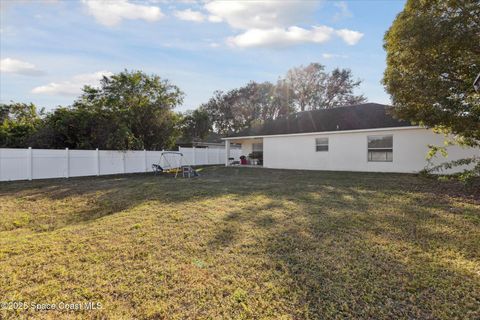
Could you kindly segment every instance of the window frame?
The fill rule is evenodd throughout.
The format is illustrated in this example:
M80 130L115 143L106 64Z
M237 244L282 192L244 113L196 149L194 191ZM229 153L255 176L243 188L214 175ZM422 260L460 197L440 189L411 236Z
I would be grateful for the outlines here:
M393 161L393 134L386 134L382 135L378 134L380 135L368 135L367 138L367 162L388 162L392 163ZM373 147L373 148L369 147L370 138L374 138L377 137L383 137L383 138L387 137L391 137L391 146L390 148L386 147L381 147L377 148ZM377 151L378 152L385 152L385 160L374 160L370 158L371 151L373 152ZM391 158L389 161L388 156L389 151L391 154Z
M316 137L315 140L315 152L329 152L329 137ZM326 140L326 143L321 143L319 144L318 141L319 139ZM326 145L326 150L320 150L318 149L319 145L320 147L325 147Z

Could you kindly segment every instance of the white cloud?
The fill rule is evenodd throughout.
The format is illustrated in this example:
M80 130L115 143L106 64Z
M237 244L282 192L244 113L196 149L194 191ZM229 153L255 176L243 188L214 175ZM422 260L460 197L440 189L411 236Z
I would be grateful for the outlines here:
M37 69L35 65L28 62L10 58L0 59L0 72L16 74L25 75L35 76L44 74L44 72L38 69Z
M87 6L89 14L93 15L98 22L106 26L112 27L120 23L124 19L140 19L151 22L161 19L164 15L159 7L131 3L126 0L117 0L113 1L105 0L83 0L83 3Z
M198 11L194 11L190 9L186 9L186 10L179 11L175 11L175 16L181 20L197 22L202 22L205 20L205 16L200 12Z
M315 43L320 44L329 40L334 36L340 37L345 42L350 45L356 44L363 36L361 32L345 29L337 30L324 25L307 28L296 26L300 24L304 25L310 21L315 10L318 5L318 1L277 1L273 0L257 1L229 1L216 0L205 3L204 8L209 14L208 20L212 22L225 22L234 28L244 30L240 34L227 38L227 44L233 47L265 47L286 46L307 43ZM345 2L341 2L335 5L340 8L340 12L344 15L351 15Z
M352 12L350 11L346 2L345 1L342 1L334 3L334 6L338 8L339 10L333 17L333 21L337 21L345 18L349 18L353 16Z
M214 23L218 23L223 21L222 18L214 15L209 15L208 17L208 21Z
M310 29L306 29L296 26L292 26L285 29L281 28L263 29L250 29L239 35L227 38L227 42L230 46L246 48L251 47L278 47L306 43L315 43L319 44L324 43L330 40L332 36L336 35L343 39L347 44L352 45L356 44L361 38L363 34L359 32L346 29L336 30L327 26L315 26Z
M81 89L86 85L93 86L98 86L100 80L105 76L110 76L114 74L107 71L99 71L94 73L76 75L70 80L59 82L52 82L46 85L41 86L33 88L31 92L37 94L64 95L68 96L77 95L81 93Z
M312 14L314 8L319 4L314 1L277 1L273 0L259 1L229 1L215 0L205 4L205 8L217 21L221 19L226 22L231 26L238 29L269 29L277 27L286 27L299 22L307 20Z
M303 43L322 43L328 41L334 32L332 28L325 26L314 27L310 30L294 26L285 29L281 28L263 29L251 29L239 35L229 38L227 41L230 46L239 47L264 47L285 46Z
M339 37L343 39L347 44L351 45L355 45L364 35L363 33L356 31L345 29L340 29L342 30L337 30L336 33Z

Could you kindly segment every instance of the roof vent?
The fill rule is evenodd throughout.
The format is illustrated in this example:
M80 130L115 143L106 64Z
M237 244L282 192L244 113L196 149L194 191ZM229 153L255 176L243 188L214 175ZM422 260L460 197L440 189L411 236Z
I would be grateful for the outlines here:
M336 129L339 130L340 128L338 124L337 123Z

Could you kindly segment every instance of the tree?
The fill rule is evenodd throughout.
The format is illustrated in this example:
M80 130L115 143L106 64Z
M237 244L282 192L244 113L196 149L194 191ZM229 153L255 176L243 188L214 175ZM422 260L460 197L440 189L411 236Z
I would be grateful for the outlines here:
M205 139L211 131L211 122L208 114L205 110L197 109L193 111L187 111L183 116L180 125L182 133L182 140L191 142L193 141Z
M30 146L29 141L30 136L38 130L41 124L43 111L38 112L36 107L33 103L28 104L22 103L13 103L9 104L0 104L0 147L13 147L24 148Z
M346 69L335 69L329 73L325 72L323 64L313 63L305 67L302 66L289 70L285 78L279 78L275 84L268 82L259 83L252 81L242 87L231 90L227 92L216 91L211 99L199 107L206 111L210 118L215 131L222 134L236 133L241 130L262 124L266 121L291 114L298 111L332 108L361 103L367 101L363 95L356 95L352 92L360 85L360 80L354 80L351 71Z
M214 92L213 98L210 98L208 102L201 105L200 109L205 111L209 116L210 120L213 125L215 132L219 133L224 135L229 133L238 131L238 124L235 124L232 109L232 105L234 101L236 92L235 90L225 93L219 90Z
M391 94L397 116L425 126L432 127L439 131L456 135L458 142L471 146L478 146L480 139L480 94L475 92L472 83L480 71L480 4L475 1L465 0L427 1L408 0L404 9L397 17L385 35L384 47L387 52L387 67L384 74L383 82L387 91ZM480 173L480 162L476 168Z
M258 83L252 81L243 87L231 90L225 93L221 91L216 91L211 99L206 103L201 105L200 109L205 111L208 115L216 132L223 134L227 134L235 132L261 124L267 120L275 118L292 113L294 111L292 102L290 88L285 85L280 79L277 85L268 82Z
M287 72L285 79L286 84L290 87L293 95L293 102L296 108L301 111L320 109L327 109L366 102L366 98L362 95L355 95L353 91L361 84L361 80L353 80L351 71L347 69L335 69L329 73L325 72L325 67L318 63L312 63L306 66L302 66L291 69Z
M173 146L179 133L178 124L179 117L172 110L183 101L183 94L178 87L155 75L148 75L140 71L131 71L125 71L110 77L105 77L101 80L99 89L87 86L83 88L83 93L75 102L72 108L73 112L82 119L75 125L86 125L76 130L86 135L87 139L79 138L79 142L82 147L86 147L83 140L96 144L96 147L112 149L141 149L158 150Z
M352 70L335 68L328 76L325 86L325 90L320 92L320 95L316 109L326 109L339 107L358 104L366 102L366 98L362 95L355 95L353 91L361 84L361 80L353 80Z
M399 117L462 136L469 145L477 145L480 140L480 94L476 93L472 85L475 78L480 72L480 4L475 1L464 0L434 1L414 1L410 0L385 35L384 47L387 52L387 67L384 74L383 82L387 91L391 94L396 113Z
M285 78L287 83L291 89L294 97L294 102L297 109L304 111L307 109L314 109L318 102L318 92L325 90L324 82L327 76L324 71L324 66L318 63L312 63L307 66L296 67L289 70Z
M179 124L180 117L172 110L182 102L183 94L178 87L155 75L148 75L140 71L126 71L102 79L98 88L84 86L82 95L70 107L60 107L44 116L37 115L33 105L14 104L9 106L7 112L5 106L0 106L0 118L3 124L0 128L0 144L11 146L27 146L46 148L94 149L95 148L120 150L133 149L140 149L159 150L173 147L180 133ZM20 142L12 142L14 124L22 139ZM24 126L29 125L26 129L19 130L20 125Z

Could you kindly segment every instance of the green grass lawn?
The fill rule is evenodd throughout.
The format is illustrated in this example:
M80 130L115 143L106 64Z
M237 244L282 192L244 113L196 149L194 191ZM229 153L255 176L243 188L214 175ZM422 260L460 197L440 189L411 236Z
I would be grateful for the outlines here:
M270 170L266 169L209 167L203 170L200 178L187 180L149 175L135 175L4 183L0 183L0 301L24 301L29 304L100 302L102 309L74 311L1 310L0 318L70 319L74 318L117 319L326 319L330 318L411 319L480 319L480 195L469 193L460 185L410 175Z

